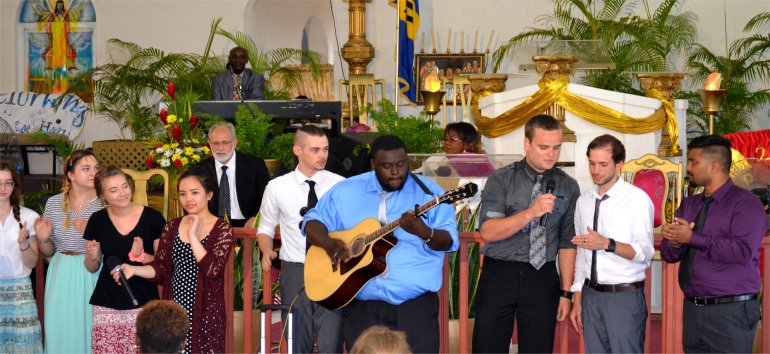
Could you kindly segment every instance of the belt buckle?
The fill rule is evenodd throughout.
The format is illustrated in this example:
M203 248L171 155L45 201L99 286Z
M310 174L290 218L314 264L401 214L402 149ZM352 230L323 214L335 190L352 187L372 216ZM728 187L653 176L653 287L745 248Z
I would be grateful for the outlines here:
M693 297L693 302L696 306L701 307L705 306L707 304L706 302L706 298L695 296L697 297Z

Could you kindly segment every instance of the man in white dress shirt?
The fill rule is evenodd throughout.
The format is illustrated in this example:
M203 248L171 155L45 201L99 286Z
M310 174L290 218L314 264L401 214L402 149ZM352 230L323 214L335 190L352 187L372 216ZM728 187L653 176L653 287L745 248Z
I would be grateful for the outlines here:
M595 187L583 193L578 199L574 217L576 234L572 241L578 248L574 281L571 289L575 294L570 319L577 332L584 335L586 353L642 353L645 336L645 325L648 314L644 293L645 270L649 267L654 253L653 238L653 204L645 192L620 178L620 173L625 157L625 148L619 140L610 135L603 135L594 139L589 145L587 151L589 167Z
M277 255L273 247L273 240L276 226L280 225L281 235L280 258L282 262L280 288L283 304L291 304L293 311L293 343L296 353L313 353L313 333L315 328L319 353L341 353L343 349L342 344L342 315L340 311L333 311L309 300L304 289L304 267L306 248L306 240L298 228L303 216L323 194L344 178L328 171L324 170L328 157L329 143L324 131L313 125L308 124L300 128L295 135L293 151L298 158L298 166L294 171L271 180L266 187L260 210L261 218L257 232L258 243L263 255L262 260L263 271L270 269L272 261ZM311 197L311 185L316 195Z

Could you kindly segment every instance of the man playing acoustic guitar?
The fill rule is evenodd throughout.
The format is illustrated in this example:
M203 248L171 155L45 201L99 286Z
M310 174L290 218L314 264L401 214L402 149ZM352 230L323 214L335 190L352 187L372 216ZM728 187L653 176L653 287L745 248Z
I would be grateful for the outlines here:
M439 349L438 298L436 293L442 285L442 268L445 252L455 251L459 245L454 209L451 204L438 204L420 216L415 216L414 208L444 194L442 188L426 178L410 174L406 148L402 140L395 136L387 135L377 138L371 145L371 164L374 171L352 177L335 185L304 218L306 236L311 244L322 248L331 259L333 266L343 271L357 262L374 261L386 261L387 269L367 282L344 309L343 336L347 345L351 345L364 330L374 325L383 325L406 333L409 346L416 353L437 353ZM329 232L353 229L366 218L377 218L382 225L398 220L399 228L366 248L364 254L353 257L349 244L329 236ZM308 283L309 257L306 266L306 288ZM391 247L390 251L377 252Z

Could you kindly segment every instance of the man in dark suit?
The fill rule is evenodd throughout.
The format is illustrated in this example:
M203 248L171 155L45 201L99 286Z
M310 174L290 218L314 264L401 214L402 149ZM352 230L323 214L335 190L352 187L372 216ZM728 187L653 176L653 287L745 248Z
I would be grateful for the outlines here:
M235 47L230 51L228 59L228 70L214 77L212 81L212 90L211 99L220 101L260 100L264 99L264 89L265 81L262 75L246 68L248 61L248 52L243 47Z
M236 227L251 226L261 204L262 196L269 179L269 174L263 159L235 151L238 142L235 133L235 129L231 122L213 125L209 130L208 137L213 156L202 161L216 172L217 179L219 183L219 192L215 193L211 212L223 218L227 217L231 224Z

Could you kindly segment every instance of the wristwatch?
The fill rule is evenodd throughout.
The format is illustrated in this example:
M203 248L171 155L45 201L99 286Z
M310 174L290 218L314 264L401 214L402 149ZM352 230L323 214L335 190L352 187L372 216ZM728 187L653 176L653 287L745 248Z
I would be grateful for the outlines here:
M610 238L609 239L609 244L606 250L604 251L608 252L612 252L614 253L616 249L616 243L614 239Z
M574 293L570 291L566 290L560 290L559 293L560 296L566 298L571 301L573 300L573 297Z

